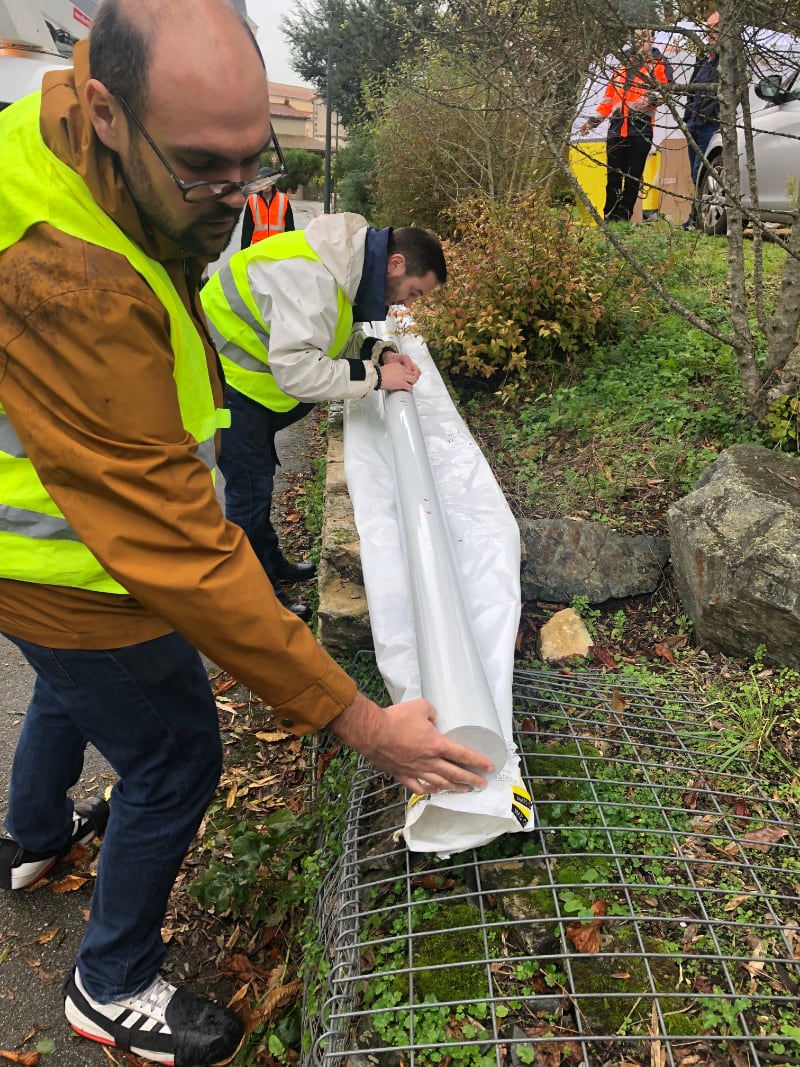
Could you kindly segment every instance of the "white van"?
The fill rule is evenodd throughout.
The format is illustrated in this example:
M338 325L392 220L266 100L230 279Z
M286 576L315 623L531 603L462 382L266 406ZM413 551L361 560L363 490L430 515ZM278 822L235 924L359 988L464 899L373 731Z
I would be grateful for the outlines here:
M48 71L70 66L73 45L88 33L99 0L46 0L34 6L27 0L0 0L0 109L41 87L42 77Z

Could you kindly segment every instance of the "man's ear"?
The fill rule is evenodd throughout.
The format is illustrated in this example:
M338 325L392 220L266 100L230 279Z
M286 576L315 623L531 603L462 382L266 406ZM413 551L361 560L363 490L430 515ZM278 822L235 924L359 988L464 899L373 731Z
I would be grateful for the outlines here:
M96 134L102 143L111 150L118 152L123 144L127 144L128 134L127 122L120 104L98 79L89 79L85 89L90 118Z
M392 277L399 277L405 275L406 267L406 257L401 253L394 253L388 257L387 264L387 276Z

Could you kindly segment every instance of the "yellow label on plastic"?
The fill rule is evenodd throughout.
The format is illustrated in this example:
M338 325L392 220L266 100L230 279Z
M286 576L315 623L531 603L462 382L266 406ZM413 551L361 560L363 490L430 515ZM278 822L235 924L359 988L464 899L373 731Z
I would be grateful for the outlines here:
M518 783L512 785L512 803L511 807L512 813L522 827L526 826L531 817L532 811L532 800L531 796L524 786Z

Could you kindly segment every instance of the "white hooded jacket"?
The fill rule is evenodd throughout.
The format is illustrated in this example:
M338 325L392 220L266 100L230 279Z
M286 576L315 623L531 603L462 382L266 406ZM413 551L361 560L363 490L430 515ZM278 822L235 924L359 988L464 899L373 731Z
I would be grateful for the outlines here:
M305 229L306 240L320 258L320 262L299 257L277 260L252 259L247 271L251 293L265 322L269 324L269 365L279 389L302 402L316 402L363 397L376 387L377 373L371 362L365 360L366 378L352 379L349 359L360 359L360 347L366 335L357 323L345 348L334 361L327 356L337 326L337 292L340 287L350 301L354 302L363 272L368 224L364 218L354 213L317 216Z

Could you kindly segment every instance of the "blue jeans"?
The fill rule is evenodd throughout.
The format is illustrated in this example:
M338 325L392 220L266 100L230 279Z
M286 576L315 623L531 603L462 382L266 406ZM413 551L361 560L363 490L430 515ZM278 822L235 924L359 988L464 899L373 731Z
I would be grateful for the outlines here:
M252 400L231 387L226 385L225 403L231 414L231 427L222 431L218 465L225 479L225 518L243 529L255 553L276 590L281 590L275 572L283 561L277 534L272 525L270 515L277 458L275 438L277 432L302 418L312 410L314 404L300 403L287 412L275 412Z
M687 123L687 130L696 143L700 152L697 151L691 143L687 142L689 156L691 177L693 185L697 187L697 180L703 161L701 154L705 155L709 142L719 129L718 122L707 122L700 126L696 126L691 123ZM693 200L689 218L690 222L696 219L696 200Z
M98 1001L107 1002L142 990L153 980L166 952L160 933L169 897L183 859L219 781L223 758L216 706L204 666L197 652L177 632L151 641L117 649L95 651L52 649L9 636L36 672L36 682L14 756L9 793L8 831L24 849L39 852L57 851L68 839L72 824L72 801L65 795L81 775L85 745L90 741L119 776L110 800L110 815L101 851L90 917L77 960L86 990Z

